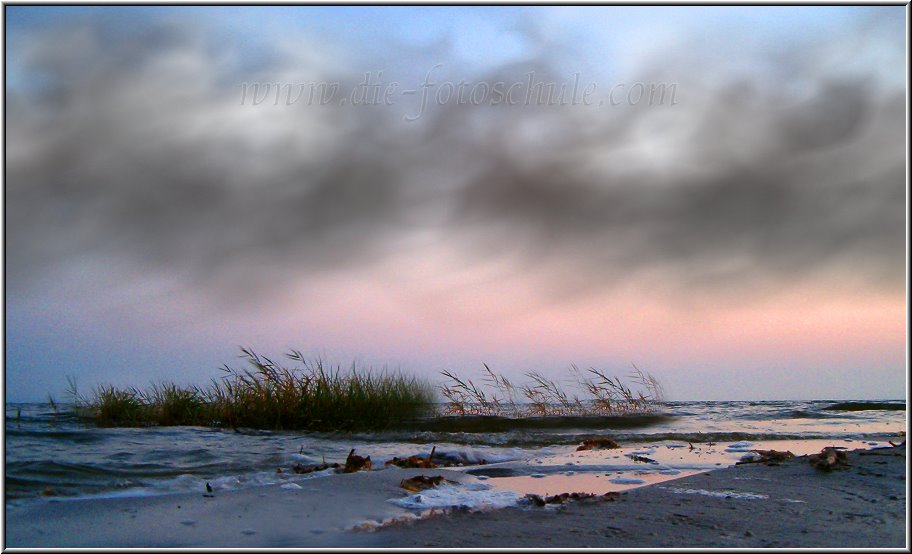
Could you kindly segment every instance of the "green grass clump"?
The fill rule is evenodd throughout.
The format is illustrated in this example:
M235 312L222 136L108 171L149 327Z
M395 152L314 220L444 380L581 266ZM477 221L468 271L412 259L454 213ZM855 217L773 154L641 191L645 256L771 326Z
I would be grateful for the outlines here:
M110 385L101 385L96 390L97 420L128 425L140 423L145 417L146 408L133 390L120 390Z
M384 429L427 413L435 399L433 387L423 381L400 373L361 371L353 365L349 371L326 367L321 360L309 361L297 350L286 355L303 366L289 368L247 349L241 349L249 367L239 370L225 366L221 377L213 380L207 388L185 387L166 382L153 384L149 390L119 389L107 384L97 387L91 399L81 398L71 380L71 393L77 413L103 426L195 425L257 428L262 429L339 430L347 431Z
M287 357L304 365L292 370L244 348L243 352L250 367L242 371L224 367L226 374L221 380L215 380L206 392L206 399L216 419L228 425L262 428L336 430L383 429L402 421L423 415L434 401L434 391L428 384L414 377L383 371L379 373L358 371L354 365L348 372L324 366L322 360L308 361L299 351L292 351Z
M173 383L164 382L159 384L153 384L149 390L141 393L142 403L147 410L146 417L160 425L168 426L173 425L190 425L199 424L209 418L206 405L202 396L197 388L183 388Z

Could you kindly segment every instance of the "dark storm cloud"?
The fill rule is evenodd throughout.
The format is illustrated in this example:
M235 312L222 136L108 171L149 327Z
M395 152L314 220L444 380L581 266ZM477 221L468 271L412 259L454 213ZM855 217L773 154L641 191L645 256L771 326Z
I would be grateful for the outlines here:
M905 169L902 151L905 108L901 93L874 95L860 82L823 83L813 99L790 106L745 103L743 92L716 93L690 130L684 149L689 160L667 175L623 171L623 162L597 173L587 170L575 156L557 156L545 163L520 164L500 159L460 194L460 211L454 225L476 230L476 245L490 256L520 254L529 268L572 263L567 272L573 285L596 287L639 274L640 270L656 269L669 272L672 281L685 286L750 286L764 280L780 285L832 271L868 285L902 291L904 265ZM635 135L636 122L631 126L619 126L600 154L609 161L618 138ZM591 147L588 136L566 149L571 152Z
M34 75L45 77L40 91L10 98L10 144L8 204L11 281L21 283L33 273L88 257L103 265L123 261L141 271L176 274L199 285L268 285L277 277L368 258L384 251L388 231L399 226L408 202L397 174L398 159L385 148L371 113L347 114L327 108L303 112L295 108L238 106L240 96L232 60L219 59L185 28L156 29L111 47L97 27L83 27L31 46L26 63ZM294 66L313 75L317 68ZM335 76L317 73L329 80Z
M241 81L340 80L343 89L357 82L361 72L337 68L317 50L305 56L267 58L253 71L240 50L216 48L187 26L154 25L126 38L96 25L36 35L17 56L28 79L8 92L7 244L10 287L24 287L47 271L77 271L79 263L92 263L98 273L120 269L176 279L206 293L268 290L324 269L362 268L394 251L416 230L434 230L443 246L465 256L468 264L507 256L517 264L518 275L539 276L582 290L608 287L654 269L664 275L669 286L782 284L822 274L847 274L868 286L901 291L904 266L904 93L866 75L816 74L807 55L791 71L811 93L796 101L762 78L722 83L707 66L674 64L645 68L640 78L680 83L679 104L602 112L587 109L436 106L414 124L403 123L401 111L331 107L239 105ZM493 82L522 80L529 67L554 69L567 61L541 59L475 76Z

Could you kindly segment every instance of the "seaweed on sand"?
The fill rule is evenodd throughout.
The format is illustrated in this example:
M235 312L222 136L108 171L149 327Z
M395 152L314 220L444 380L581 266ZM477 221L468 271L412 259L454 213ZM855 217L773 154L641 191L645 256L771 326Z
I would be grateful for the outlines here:
M433 457L436 450L436 445L432 449L430 454L425 458L412 455L407 458L402 458L394 457L393 459L386 461L384 465L393 465L404 468L423 468L427 469L436 468L437 464L433 462Z
M299 463L292 466L292 471L296 474L307 474L332 468L337 471L343 467L338 463L328 464L324 462L321 464L306 466Z
M597 449L615 449L619 448L618 443L612 439L608 438L595 438L584 440L581 445L577 447L576 451L583 451Z
M549 496L543 496L535 494L526 494L524 498L528 502L537 507L543 507L546 505L560 505L575 501L614 501L620 496L618 492L609 492L599 496L593 493L577 492L569 493L565 493Z
M368 471L372 469L372 464L370 456L362 457L354 454L355 450L356 449L352 448L347 458L344 466L342 470L343 473L353 473L359 471L366 470Z
M749 451L757 456L745 456L735 464L738 465L752 463L762 463L779 464L777 463L796 457L791 451L761 450L754 449Z
M834 469L840 469L848 466L848 456L844 449L839 447L824 447L819 454L809 456L809 461L817 470L830 471Z
M400 487L401 487L411 492L418 492L439 486L441 484L449 484L454 485L458 483L446 479L440 475L431 477L422 475L418 475L410 478L405 479L400 482Z

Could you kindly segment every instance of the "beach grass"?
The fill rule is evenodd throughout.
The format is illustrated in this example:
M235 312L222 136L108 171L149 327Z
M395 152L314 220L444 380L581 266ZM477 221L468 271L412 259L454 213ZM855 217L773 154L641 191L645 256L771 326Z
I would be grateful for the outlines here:
M445 412L451 415L480 415L518 418L542 416L613 416L654 413L661 404L664 395L660 384L651 374L642 371L634 364L627 383L616 376L610 376L604 371L593 368L582 371L574 364L570 372L574 379L572 388L578 392L567 392L567 388L538 372L528 372L523 375L530 380L524 384L514 383L501 374L497 374L485 364L484 374L478 386L469 378L462 378L449 371L441 372L448 382L439 388L447 401Z
M120 388L110 385L98 385L88 398L77 392L74 380L70 382L70 393L76 414L101 426L196 425L236 428L325 430L330 431L376 430L391 427L402 421L423 416L430 410L435 398L433 387L421 379L398 372L362 370L353 365L347 372L338 367L329 367L321 360L308 360L298 351L291 351L286 357L301 365L291 368L248 349L241 349L248 366L238 370L224 365L221 377L213 379L208 387L188 387L169 382L153 383L148 389Z
M104 384L95 387L90 396L84 397L77 391L75 380L69 379L69 391L75 415L101 426L158 426L191 425L217 427L286 430L341 431L365 431L404 427L435 416L498 416L503 418L570 417L635 415L655 413L662 400L662 390L655 378L634 366L627 382L594 368L583 371L571 365L574 393L538 372L527 372L528 383L518 384L484 366L485 371L479 385L450 371L441 372L447 381L436 388L423 379L397 372L360 369L354 364L347 370L326 364L322 359L309 359L294 349L285 355L292 367L242 347L242 357L246 363L243 368L221 367L222 375L212 379L208 386L184 386L168 381L153 383L145 389ZM438 390L447 402L436 404Z

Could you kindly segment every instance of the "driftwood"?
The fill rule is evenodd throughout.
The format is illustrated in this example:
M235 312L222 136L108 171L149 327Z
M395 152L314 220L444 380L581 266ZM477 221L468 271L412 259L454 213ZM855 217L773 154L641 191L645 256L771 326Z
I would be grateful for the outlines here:
M604 449L614 449L619 448L618 443L612 439L608 438L597 438L591 439L584 440L576 450L581 451L606 448Z

